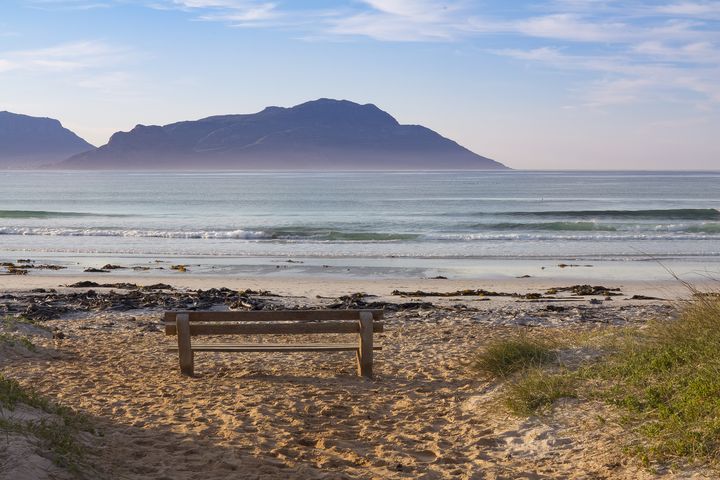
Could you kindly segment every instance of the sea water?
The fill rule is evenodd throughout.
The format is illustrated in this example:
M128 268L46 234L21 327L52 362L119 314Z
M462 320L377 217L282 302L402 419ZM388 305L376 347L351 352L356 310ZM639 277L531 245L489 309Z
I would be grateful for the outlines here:
M354 266L388 264L387 259L399 259L402 266L497 264L504 260L602 262L646 261L650 260L695 262L699 268L720 264L720 172L350 172L328 173L267 172L29 172L5 171L0 174L0 256L116 257L125 256L144 258L166 256L220 259L294 258L317 259L317 263L340 258Z

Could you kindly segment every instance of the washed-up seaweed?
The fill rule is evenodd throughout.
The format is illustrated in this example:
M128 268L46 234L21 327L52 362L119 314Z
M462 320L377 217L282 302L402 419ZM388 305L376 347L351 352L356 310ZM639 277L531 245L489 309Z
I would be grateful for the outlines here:
M325 307L331 309L382 309L390 311L398 311L420 309L427 309L435 307L431 302L410 302L398 303L379 301L373 301L369 302L364 299L373 296L362 293L354 293L350 295L345 295L337 298L335 302Z
M91 289L86 291L65 293L51 292L29 295L0 295L0 315L20 315L33 320L48 320L70 313L100 311L123 311L139 309L186 310L207 310L220 306L231 309L254 310L271 310L281 308L274 303L246 291L238 291L225 288L204 290L173 291L149 289L145 287L136 289L123 293L115 291L101 292Z
M572 285L574 286L562 287L555 287L547 290L546 295L554 295L560 292L569 292L577 296L618 296L623 295L620 288L613 288L602 286L580 285Z

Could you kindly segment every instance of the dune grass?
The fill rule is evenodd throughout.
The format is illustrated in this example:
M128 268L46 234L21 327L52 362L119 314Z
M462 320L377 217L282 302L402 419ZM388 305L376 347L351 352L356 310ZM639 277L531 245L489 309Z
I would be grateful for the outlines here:
M477 355L473 362L473 368L477 371L499 378L505 378L517 372L538 367L552 362L558 357L550 342L542 339L532 338L526 335L518 335L513 337L493 340Z
M88 419L67 407L55 404L31 390L22 387L19 383L0 374L0 412L4 409L13 410L19 405L26 405L49 414L47 418L38 421L22 420L16 420L7 415L0 416L0 431L7 433L13 433L35 437L46 448L51 452L54 463L69 470L81 479L80 467L83 463L85 449L76 439L77 434L82 431L87 431L96 433Z
M50 452L54 463L74 473L78 478L82 478L79 467L84 463L85 448L75 439L81 431L97 433L88 418L79 414L70 408L50 401L33 390L22 386L16 381L0 373L0 424L0 432L13 433L35 438L39 444ZM20 404L42 411L46 416L39 420L19 420L2 412L15 410ZM18 345L35 352L37 348L28 337L18 334L0 332L0 342L13 346ZM18 324L36 324L23 317L6 317L0 319L4 327L12 329Z
M512 412L518 415L531 415L536 414L551 406L555 401L564 398L576 398L576 380L572 376L561 373L549 372L546 368L538 367L532 367L523 371L519 377L509 383L505 399L505 403Z
M0 331L0 343L1 343L11 346L20 346L30 351L37 351L36 345L32 342L30 338L24 335L17 333L12 333L20 324L32 325L39 328L43 328L34 321L21 316L16 317L7 315L0 319L0 327L3 331Z
M495 378L507 380L507 392L505 403L513 413L520 415L530 415L538 412L560 398L575 396L572 389L573 381L568 377L553 373L549 370L558 368L558 353L556 349L558 342L522 333L508 338L500 338L492 341L475 357L472 366L475 370Z
M656 320L635 335L630 336L618 350L597 364L582 369L577 375L594 385L591 394L623 409L628 425L637 432L642 440L632 449L646 461L664 461L679 458L716 462L720 452L720 297L695 293L693 300L682 305L680 317L676 320Z
M9 346L21 346L26 349L30 351L37 351L37 347L28 337L20 335L15 335L3 332L0 332L0 342Z
M720 465L720 341L720 295L694 292L692 299L680 304L678 318L653 320L643 327L617 331L609 342L606 336L599 346L597 337L584 339L605 351L599 358L570 370L556 362L546 342L528 339L496 341L480 354L476 362L476 368L505 380L505 403L515 414L528 415L540 413L560 398L573 397L588 400L600 400L617 408L628 431L628 451L640 457L645 463L686 461ZM555 349L560 352L564 347L558 342Z

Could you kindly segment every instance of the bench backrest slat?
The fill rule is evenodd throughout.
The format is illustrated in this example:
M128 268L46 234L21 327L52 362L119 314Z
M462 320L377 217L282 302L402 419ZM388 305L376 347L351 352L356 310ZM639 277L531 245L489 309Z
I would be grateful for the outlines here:
M221 322L225 321L234 322L240 322L245 321L254 322L269 321L334 320L358 320L360 311L368 311L372 313L374 320L379 320L383 318L383 310L376 310L294 310L272 311L273 310L249 311L212 312L204 311L175 311L165 312L164 319L167 324L169 322L174 323L176 314L188 314L190 322L206 321L211 322Z
M220 323L190 324L190 336L207 335L228 335L232 334L243 335L268 334L323 334L332 333L339 334L360 333L360 328L359 323L349 322L329 322L281 323L246 323L240 324ZM378 333L383 332L384 328L381 323L375 322L373 325L373 332Z
M326 333L360 333L359 319L361 311L371 312L373 316L373 331L377 333L383 332L384 323L377 321L383 317L383 310L290 310L292 311L252 311L230 312L165 312L165 334L170 335L177 335L176 314L188 314L191 335L254 334L303 334Z

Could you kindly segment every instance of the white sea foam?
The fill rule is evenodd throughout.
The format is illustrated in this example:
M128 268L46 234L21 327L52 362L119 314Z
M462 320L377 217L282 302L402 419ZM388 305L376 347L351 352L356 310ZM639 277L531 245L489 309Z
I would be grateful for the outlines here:
M696 233L668 228L641 233L629 231L625 233L620 232L587 234L572 234L556 232L472 233L400 234L377 233L371 232L361 233L329 231L302 231L294 232L290 230L267 231L259 230L187 230L113 229L87 228L38 227L0 227L0 235L80 237L125 237L148 238L221 240L270 240L308 242L334 242L373 243L393 241L446 241L463 242L486 241L530 241L553 240L591 241L664 240L720 240L720 234Z

